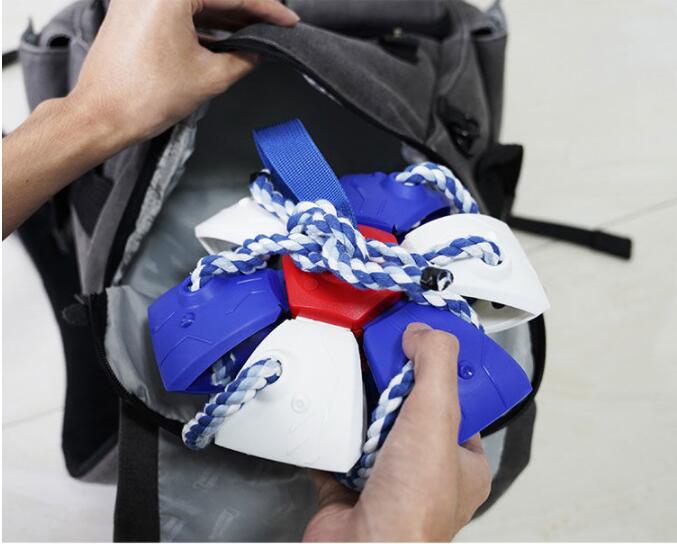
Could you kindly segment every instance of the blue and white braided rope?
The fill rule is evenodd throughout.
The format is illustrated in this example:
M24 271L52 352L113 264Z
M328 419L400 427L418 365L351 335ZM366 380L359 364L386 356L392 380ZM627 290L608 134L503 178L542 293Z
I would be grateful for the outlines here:
M338 479L346 486L358 491L362 489L370 475L379 452L398 415L403 402L413 387L414 381L413 363L409 360L397 375L393 377L385 390L381 393L377 406L372 412L365 442L362 447L362 453L360 458L350 471L346 474L337 475Z
M479 213L479 208L473 197L451 170L443 165L429 162L426 162L408 166L405 170L396 176L396 180L403 183L415 185L418 184L424 184L434 188L443 193L449 201L454 211L458 213Z
M240 248L201 258L191 277L191 290L197 290L214 275L239 273L248 274L266 266L268 258L272 255L288 254L302 270L309 272L331 272L341 279L358 288L403 291L415 302L446 309L476 326L480 326L477 315L463 298L452 290L438 291L422 288L421 283L422 272L429 266L443 266L453 260L463 258L479 258L489 265L501 263L500 250L496 244L481 237L459 238L423 254L409 252L397 244L384 243L376 240L366 240L347 218L340 216L332 204L327 201L291 203L274 189L266 173L262 172L251 184L251 193L254 200L267 210L286 222L287 234L260 235L245 241ZM477 207L468 204L469 193L464 189L455 199L472 211ZM427 169L430 178L440 178L440 171ZM414 179L425 179L418 170Z
M223 391L213 395L205 405L202 411L184 425L182 433L183 442L192 449L204 449L210 442L225 418L239 411L242 406L254 398L258 392L276 381L280 377L282 370L279 362L271 359L267 359L256 362L240 371L238 375L231 381L224 377L225 386Z
M212 367L211 381L212 385L224 387L233 380L237 373L237 369L241 367L241 362L240 364L231 352L228 352L213 364Z
M429 266L442 266L460 258L478 258L492 267L501 263L501 254L497 244L478 236L459 238L423 254L410 253L398 245L367 239L327 201L293 203L273 188L268 171L264 170L252 182L250 189L253 200L286 224L287 234L261 235L245 241L241 248L202 258L191 275L191 290L197 290L216 274L248 274L265 267L270 256L288 254L301 269L308 272L329 271L357 288L404 291L414 302L445 308L481 329L477 315L464 298L448 289L443 292L424 289L421 285L422 272ZM188 446L195 449L203 448L210 442L224 418L236 412L262 389L277 380L281 372L280 362L270 360L260 361L243 370L232 380L235 367L227 354L213 366L213 383L224 386L224 391L213 396L200 413L184 426L183 439ZM413 364L409 360L381 394L377 406L372 413L361 457L348 474L338 476L344 484L354 489L362 489L370 474L380 450L414 381ZM460 213L480 213L472 196L448 168L431 163L422 163L409 167L395 178L402 183L424 184L445 194L453 211Z

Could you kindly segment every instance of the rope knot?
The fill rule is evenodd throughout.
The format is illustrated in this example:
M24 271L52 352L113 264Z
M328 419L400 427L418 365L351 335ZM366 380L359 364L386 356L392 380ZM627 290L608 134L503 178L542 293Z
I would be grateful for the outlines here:
M412 253L397 244L365 239L358 229L327 200L294 203L274 189L269 171L263 170L251 178L250 191L254 201L281 221L287 228L286 234L259 235L247 240L237 249L202 258L191 275L191 289L195 291L217 274L247 274L266 266L269 256L289 254L299 268L307 272L330 272L355 287L366 289L386 289L405 292L412 301L449 311L481 329L477 314L466 300L451 288L455 277L445 266L458 259L478 258L491 267L502 263L500 248L493 241L477 236L463 237L433 248L424 254ZM213 365L212 383L223 387L183 429L183 441L191 449L201 449L208 444L225 418L235 413L261 390L278 380L282 371L279 361L268 359L258 361L236 374L237 364L229 353ZM378 406L373 412L360 459L350 472L341 477L341 481L355 489L361 489L369 476L379 451L414 381L413 363L408 361L380 396ZM396 180L405 183L428 186L446 195L452 210L461 213L480 213L472 196L446 166L426 162L411 166L396 176Z
M398 245L365 238L349 219L341 215L332 203L326 200L294 203L275 190L268 171L264 170L253 178L250 188L254 201L283 221L287 229L287 234L262 235L246 240L239 249L202 258L192 276L191 289L196 290L214 275L238 273L248 274L265 266L271 255L288 254L299 268L307 272L330 272L355 287L365 289L386 289L405 292L412 301L448 310L481 329L478 317L472 308L462 296L447 288L454 279L450 272L442 272L451 261L464 258L479 258L488 265L500 265L501 257L499 247L490 240L475 236L460 238L422 254L412 253ZM452 208L459 212L478 213L478 207L471 195L448 168L430 162L411 166L395 177L402 183L426 184L446 195Z

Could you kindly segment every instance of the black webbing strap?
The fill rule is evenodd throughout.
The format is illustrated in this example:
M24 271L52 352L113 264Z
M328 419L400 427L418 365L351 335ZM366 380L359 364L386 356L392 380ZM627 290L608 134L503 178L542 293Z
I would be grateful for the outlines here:
M9 50L2 53L2 67L3 69L11 65L12 65L18 61L18 49L12 49L14 50Z
M158 426L144 418L124 401L120 401L120 422L118 484L115 508L113 541L118 542L158 542L160 538L158 491Z
M66 379L67 383L61 443L67 469L70 475L77 478L85 477L89 472L108 452L114 444L118 428L118 399L102 367L96 363L97 355L93 336L74 319L67 319L63 311L74 304L74 295L80 293L80 281L73 242L66 231L63 237L57 238L53 202L47 202L19 227L18 233L22 242L38 272L51 305L61 336L66 367Z
M600 230L585 229L578 227L511 215L506 222L513 228L526 232L568 242L587 247L594 250L616 256L625 259L630 259L632 250L632 239L616 235Z

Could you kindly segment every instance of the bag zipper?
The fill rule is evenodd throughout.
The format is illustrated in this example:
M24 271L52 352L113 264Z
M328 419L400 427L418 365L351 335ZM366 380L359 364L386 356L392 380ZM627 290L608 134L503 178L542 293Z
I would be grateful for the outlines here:
M81 295L82 301L87 306L90 326L90 332L93 336L95 351L99 363L103 368L105 374L112 384L114 389L122 401L126 402L149 420L171 433L180 436L183 422L167 418L149 407L124 387L113 371L107 358L103 341L105 337L105 321L102 325L97 314L107 314L107 297L105 293L93 295Z

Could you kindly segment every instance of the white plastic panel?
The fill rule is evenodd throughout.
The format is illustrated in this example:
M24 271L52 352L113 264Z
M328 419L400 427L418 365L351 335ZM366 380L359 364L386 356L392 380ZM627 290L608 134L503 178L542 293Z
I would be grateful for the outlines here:
M347 329L302 318L283 322L264 339L251 356L245 366L268 357L277 359L282 364L282 374L278 380L263 390L237 413L226 419L216 434L215 443L220 446L252 455L294 465L330 471L347 472L360 456L364 425L363 393L359 349L353 333Z
M486 331L490 333L509 328L538 316L549 308L549 302L537 275L520 244L506 223L489 216L480 214L456 214L437 219L419 227L408 234L401 245L407 250L422 253L461 237L481 236L496 243L500 248L503 262L496 266L488 265L480 259L461 259L444 266L454 274L454 280L449 289L464 296L478 299L474 306ZM506 306L496 309L491 302Z
M245 197L235 204L220 211L195 227L195 236L209 253L216 253L239 246L247 239L260 234L270 235L286 233L286 226L274 215L267 211L257 204L249 197Z

